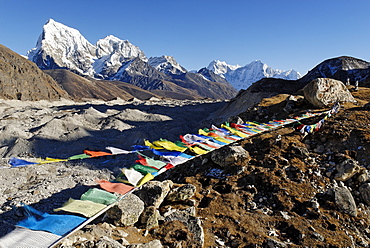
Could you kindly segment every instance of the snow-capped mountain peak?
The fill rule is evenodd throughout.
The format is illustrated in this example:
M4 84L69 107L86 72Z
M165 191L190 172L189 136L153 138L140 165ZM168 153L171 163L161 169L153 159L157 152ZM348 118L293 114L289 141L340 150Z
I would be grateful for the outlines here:
M213 60L208 66L207 69L212 71L216 74L223 76L223 74L227 73L229 71L235 70L241 67L240 65L232 65L228 64L224 61L217 60Z
M27 53L27 58L39 65L41 69L62 68L64 67L73 69L82 73L91 69L91 64L95 58L95 47L83 37L79 31L73 28L68 27L51 19L50 18L43 27L43 31L38 40L36 47ZM52 56L57 55L59 56Z
M164 55L160 57L150 57L148 61L148 63L159 71L163 72L167 74L180 74L185 73L188 71L183 67L171 56Z
M99 40L96 45L92 44L83 37L79 31L51 19L43 26L43 31L38 40L36 47L27 53L28 59L36 63L42 69L68 68L81 74L101 78L107 78L118 71L122 64L133 59L138 57L144 61L148 61L145 55L138 47L133 45L127 40L122 40L112 35Z
M247 89L250 85L259 80L263 78L279 78L291 80L295 80L300 78L301 76L298 71L293 70L285 71L271 68L265 63L260 60L256 60L242 67L238 65L230 65L225 62L214 60L208 65L207 69L211 70L215 73L223 77L229 82L238 90L243 89Z

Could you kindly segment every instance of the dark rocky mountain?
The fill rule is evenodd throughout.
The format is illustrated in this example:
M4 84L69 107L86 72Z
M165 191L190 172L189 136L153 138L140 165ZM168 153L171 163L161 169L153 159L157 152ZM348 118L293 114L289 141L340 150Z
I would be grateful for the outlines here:
M346 56L340 56L342 57L332 58L324 61L315 67L311 70L304 76L300 79L298 81L307 83L317 78L331 78L339 80L345 83L349 79L352 86L357 80L360 86L368 85L369 78L370 72L370 63L366 61L352 57Z
M44 99L55 100L61 98L68 98L68 93L61 88L55 80L41 70L33 63L2 45L0 45L0 98L7 99L30 100L39 100Z

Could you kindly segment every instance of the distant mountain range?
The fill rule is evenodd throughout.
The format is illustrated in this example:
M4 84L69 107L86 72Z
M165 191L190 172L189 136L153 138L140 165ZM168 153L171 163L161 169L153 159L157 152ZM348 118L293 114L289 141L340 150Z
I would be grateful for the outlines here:
M302 77L294 70L287 71L275 70L260 61L255 61L245 66L232 65L216 60L211 62L208 67L203 68L195 72L189 72L171 56L152 57L148 59L140 49L129 42L110 36L98 41L96 45L91 44L76 30L54 21L50 19L45 25L35 48L28 52L28 60L5 47L0 45L0 98L8 99L31 100L70 98L76 100L82 100L88 98L110 100L118 97L125 100L136 98L144 100L151 98L196 99L208 98L221 99L232 99L238 91L234 88L246 88L237 95L248 93L258 94L258 98L283 93L292 94L315 78L326 77L337 79L343 82L349 80L352 85L357 80L360 86L370 87L370 63L363 60L347 56L338 57L326 60L316 66ZM253 94L250 98L257 98Z
M148 59L140 49L129 42L110 35L100 40L94 45L89 42L82 36L78 30L68 27L51 19L43 26L43 31L37 42L36 48L29 51L27 55L28 59L36 63L38 67L44 70L59 69L67 69L80 75L103 80L127 82L146 90L152 91L156 91L156 94L171 97L171 93L177 96L192 98L204 98L227 99L234 97L238 91L233 86L226 81L218 82L208 80L199 73L191 73L177 63L173 57L169 56L156 57Z
M230 65L219 61L212 61L208 67L201 69L197 72L189 72L171 56L152 57L148 59L140 49L126 40L122 40L111 35L97 41L95 46L84 38L78 30L68 27L51 19L43 27L43 31L37 42L36 48L29 51L27 55L28 59L34 62L42 69L67 69L84 76L88 76L96 79L113 80L130 83L147 90L156 90L186 94L196 96L225 99L233 97L239 89L246 89L253 83L263 78L269 77L295 80L300 78L300 74L293 70L287 71L275 70L260 61L255 61L243 67Z
M230 65L224 62L218 60L214 60L208 65L207 69L213 71L214 73L223 77L234 86L238 90L242 89L246 89L254 83L264 78L276 78L290 80L296 80L301 77L300 73L292 69L288 71L277 70L273 69L266 64L258 60L252 62L244 66L234 65Z

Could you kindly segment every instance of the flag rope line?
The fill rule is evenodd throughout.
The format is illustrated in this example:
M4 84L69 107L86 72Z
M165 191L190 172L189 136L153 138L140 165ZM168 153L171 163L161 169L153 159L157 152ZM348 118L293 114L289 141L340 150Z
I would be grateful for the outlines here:
M187 134L180 137L181 141L172 142L165 139L161 139L153 142L145 141L145 146L133 146L134 150L128 151L113 147L106 147L110 152L84 150L83 154L75 155L66 159L49 158L41 159L35 162L14 158L9 159L10 168L23 167L30 165L38 165L48 163L64 162L79 159L83 159L110 156L124 154L137 153L139 158L135 162L136 164L129 168L123 168L121 174L117 176L115 180L109 181L102 180L98 181L101 190L111 193L116 193L120 195L114 202L99 210L77 226L73 228L52 243L51 248L55 247L63 240L82 228L121 201L128 195L138 189L147 182L171 168L184 163L194 158L210 152L214 150L261 133L291 124L300 124L296 129L301 131L304 135L319 130L326 119L339 111L340 103L336 103L329 111L309 113L290 119L269 121L268 123L248 122L242 124L228 123L222 124L220 128L213 126L209 129L199 129L198 134ZM304 125L299 121L318 116L325 114L325 117L315 124L309 125ZM156 160L140 152L150 150L155 155L160 156L162 160ZM80 202L84 202L84 200L74 200L70 203ZM72 214L66 216L74 216L72 211L63 210ZM42 216L58 216L51 214L45 214ZM40 229L31 229L33 230L44 231ZM17 225L24 222L20 221Z

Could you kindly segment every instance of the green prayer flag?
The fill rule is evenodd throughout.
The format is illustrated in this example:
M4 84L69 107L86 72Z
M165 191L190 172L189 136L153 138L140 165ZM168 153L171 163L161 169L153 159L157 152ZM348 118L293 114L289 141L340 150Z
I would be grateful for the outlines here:
M81 196L81 200L88 200L93 202L102 204L109 205L115 202L117 202L116 201L118 197L111 193L107 192L107 191L95 188L91 188L93 189L90 189Z
M85 154L78 154L80 155L75 155L68 158L68 160L72 160L81 159L89 158L92 156Z
M137 171L144 175L146 175L148 173L156 172L159 170L143 165L139 164L135 164L132 168Z

